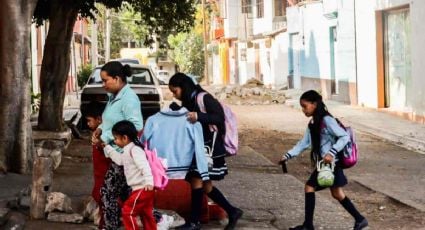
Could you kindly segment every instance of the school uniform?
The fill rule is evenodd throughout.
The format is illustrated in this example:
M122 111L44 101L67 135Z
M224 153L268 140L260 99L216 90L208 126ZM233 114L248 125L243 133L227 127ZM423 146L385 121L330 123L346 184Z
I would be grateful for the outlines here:
M188 110L193 112L197 112L198 121L201 123L203 129L204 143L212 149L214 133L210 128L209 125L215 125L217 128L217 133L212 153L213 165L209 169L209 176L211 180L222 180L228 174L228 170L227 165L225 160L226 152L223 136L225 135L225 120L223 108L218 100L208 93L203 97L203 101L206 109L206 113L201 112L201 109L196 101L197 97L200 92L194 91L191 98L191 102L187 106ZM196 173L193 169L187 176L193 176L200 177Z
M330 187L343 187L348 183L345 175L342 168L339 163L339 154L350 140L348 133L339 125L335 118L328 115L323 118L320 130L320 148L319 153L313 153L314 159L317 162L323 159L326 154L331 154L334 158L335 162L334 175L334 184ZM302 139L290 150L285 154L286 159L290 159L295 157L308 148L312 146L312 140L311 135L313 123L312 124L313 120L310 120L309 126L306 130ZM318 185L317 178L318 175L317 168L313 171L306 183L308 185L315 188L316 192L325 188Z

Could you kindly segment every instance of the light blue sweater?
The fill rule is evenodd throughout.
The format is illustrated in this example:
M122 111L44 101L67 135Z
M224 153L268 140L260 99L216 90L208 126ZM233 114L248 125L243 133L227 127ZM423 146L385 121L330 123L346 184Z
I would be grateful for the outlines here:
M133 123L138 131L143 128L143 118L142 118L140 101L135 93L127 83L119 92L115 97L111 94L108 94L109 98L108 102L102 115L102 124L98 127L102 130L101 139L105 144L113 144L114 138L112 134L112 127L118 122L123 120L127 120Z
M346 145L350 140L348 133L337 123L336 119L330 116L325 116L322 121L325 126L321 129L320 146L320 154L323 158L326 154L330 154L334 157L335 161L338 161L338 157L337 153L341 151ZM306 149L311 147L311 135L308 126L303 137L294 147L285 154L286 158L289 159L297 156Z
M168 168L167 171L168 174L175 174L184 175L189 169L192 164L192 161L195 156L196 160L196 167L203 180L209 180L208 167L207 161L204 150L204 142L202 128L201 124L198 122L191 124L187 119L186 115L188 111L185 107L177 111L173 111L167 108L156 114L148 118L145 125L142 138L142 144L146 140L148 140L150 150L151 149L156 149L159 157L167 159Z

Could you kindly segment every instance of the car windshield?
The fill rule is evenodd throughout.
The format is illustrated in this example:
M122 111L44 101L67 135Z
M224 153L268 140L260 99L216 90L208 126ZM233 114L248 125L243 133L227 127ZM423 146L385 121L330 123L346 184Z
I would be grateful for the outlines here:
M144 68L132 67L132 76L128 77L127 78L127 83L132 84L154 85L154 82L150 72L147 68ZM96 68L93 72L89 79L88 84L91 85L102 84L102 81L100 75L100 68Z

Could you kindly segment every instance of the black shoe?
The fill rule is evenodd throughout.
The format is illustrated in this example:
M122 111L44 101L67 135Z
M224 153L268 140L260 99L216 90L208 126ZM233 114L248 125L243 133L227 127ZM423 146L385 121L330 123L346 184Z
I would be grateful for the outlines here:
M366 218L365 217L362 221L358 222L356 221L353 229L356 230L360 230L368 226L368 222Z
M307 227L303 225L298 225L298 226L290 228L288 229L291 230L314 230L314 227Z
M184 224L176 227L173 229L180 230L199 230L201 229L201 225L198 221L198 223L187 222Z
M243 215L243 211L240 209L236 208L234 212L230 215L229 215L228 219L229 219L227 226L226 225L225 230L231 230L235 229L235 227L238 221L242 216Z

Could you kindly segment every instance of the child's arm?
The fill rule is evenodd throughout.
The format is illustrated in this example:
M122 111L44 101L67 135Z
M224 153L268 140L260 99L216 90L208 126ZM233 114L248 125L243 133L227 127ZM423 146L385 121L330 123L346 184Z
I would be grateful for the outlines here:
M348 134L338 123L335 118L329 116L325 116L327 117L324 117L324 121L328 130L332 136L334 136L337 140L335 144L332 147L330 151L326 153L321 153L323 154L322 158L323 157L327 154L331 154L333 157L345 147L350 140L350 138Z
M146 156L145 152L139 147L135 147L131 150L132 152L130 153L135 164L138 169L140 169L147 185L154 185L152 171Z
M293 158L297 156L306 149L310 147L311 145L311 137L309 128L307 128L302 139L290 150L285 154L283 155L282 160L287 160Z
M123 165L122 162L122 154L118 153L112 146L108 145L106 145L104 149L105 156L109 157L114 162L118 165Z

